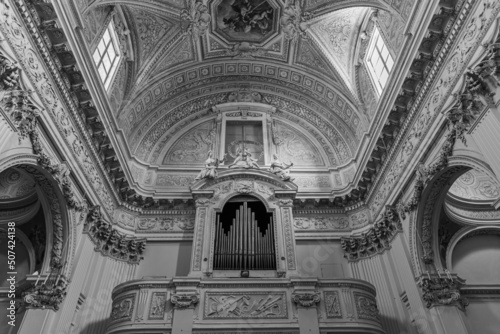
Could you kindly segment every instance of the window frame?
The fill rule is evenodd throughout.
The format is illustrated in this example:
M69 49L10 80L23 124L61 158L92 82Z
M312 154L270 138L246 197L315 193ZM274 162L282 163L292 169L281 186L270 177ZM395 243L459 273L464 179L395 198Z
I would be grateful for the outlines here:
M95 48L92 56L97 72L106 91L108 91L119 67L120 62L123 57L119 44L113 20L110 20L110 22L106 28ZM109 66L106 66L106 58L108 61ZM114 54L113 59L111 59L111 54Z
M381 95L387 83L394 65L394 60L376 24L373 29L371 38L367 53L365 58L365 62L368 69L369 75L375 87L378 96ZM375 62L371 60L377 58ZM383 76L385 73L385 79Z

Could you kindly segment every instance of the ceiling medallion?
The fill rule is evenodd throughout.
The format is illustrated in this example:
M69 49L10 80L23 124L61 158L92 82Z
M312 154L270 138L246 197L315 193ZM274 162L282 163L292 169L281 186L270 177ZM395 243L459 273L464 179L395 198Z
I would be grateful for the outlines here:
M215 18L212 27L214 33L229 43L247 42L247 43L263 45L267 41L273 36L277 35L277 30L279 15L279 6L275 4L273 0L220 0L213 3L212 7L212 12Z

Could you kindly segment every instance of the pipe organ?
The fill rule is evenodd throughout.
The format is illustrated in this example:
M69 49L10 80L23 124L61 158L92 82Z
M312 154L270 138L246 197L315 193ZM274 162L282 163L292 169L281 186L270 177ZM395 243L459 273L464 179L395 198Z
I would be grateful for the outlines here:
M263 214L259 209L250 202L244 201L237 206L234 210L228 210L229 212L218 213L216 217L215 230L214 270L276 270L274 224L272 214L268 213Z

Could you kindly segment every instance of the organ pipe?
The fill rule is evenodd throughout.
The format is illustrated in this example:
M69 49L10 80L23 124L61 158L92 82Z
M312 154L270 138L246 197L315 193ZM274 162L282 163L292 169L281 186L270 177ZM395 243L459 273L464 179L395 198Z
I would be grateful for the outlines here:
M268 270L275 269L275 248L274 223L271 216L267 222L259 223L256 218L256 213L249 207L247 202L243 202L235 212L230 224L226 221L218 213L215 225L214 260L214 269L219 270Z

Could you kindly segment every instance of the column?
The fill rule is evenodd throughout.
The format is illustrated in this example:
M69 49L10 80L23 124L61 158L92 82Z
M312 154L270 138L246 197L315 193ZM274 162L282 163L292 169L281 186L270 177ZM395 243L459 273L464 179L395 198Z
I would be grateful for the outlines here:
M191 277L202 277L203 273L208 272L208 257L210 254L210 243L211 237L210 233L211 229L211 218L210 214L213 209L210 205L214 203L210 199L213 195L213 191L197 190L199 191L193 191L193 194L196 198L195 205L196 203L196 214L191 261L191 269L189 275Z

